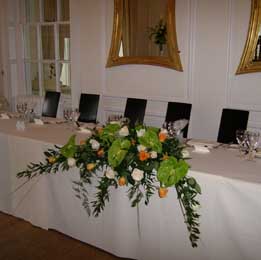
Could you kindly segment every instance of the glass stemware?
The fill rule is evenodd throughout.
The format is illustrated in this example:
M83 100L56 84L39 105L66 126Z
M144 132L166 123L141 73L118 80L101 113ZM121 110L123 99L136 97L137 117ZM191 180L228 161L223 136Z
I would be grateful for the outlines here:
M236 139L239 146L239 152L240 156L242 156L246 154L246 149L247 151L246 147L245 140L246 139L245 130L239 129L236 132Z
M245 136L245 142L248 150L248 154L247 159L250 160L254 160L255 155L256 151L257 148L259 143L260 133L258 132L250 131L246 131Z
M20 102L22 103L17 103L16 107L17 111L18 112L20 117L24 120L25 120L25 116L27 111L28 106L26 102Z

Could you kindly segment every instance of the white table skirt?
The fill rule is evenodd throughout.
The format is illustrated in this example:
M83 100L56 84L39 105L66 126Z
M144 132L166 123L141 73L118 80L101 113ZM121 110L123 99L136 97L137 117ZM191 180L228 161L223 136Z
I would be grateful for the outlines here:
M139 236L137 221L137 208L131 208L126 193L127 188L120 188L111 192L111 199L104 211L98 218L88 217L81 205L81 201L74 196L71 180L78 179L78 174L76 169L56 175L42 176L27 184L20 190L14 194L10 193L24 181L16 178L16 173L24 169L27 163L42 160L44 152L51 144L41 141L0 133L0 210L29 221L34 225L44 228L51 228L105 250L118 256L144 260L168 260L172 259L183 260L191 259L196 260L223 260L254 260L260 259L261 251L261 182L249 182L206 173L198 171L190 170L189 174L197 178L202 187L201 204L201 239L199 243L199 247L195 249L191 248L190 244L174 189L169 193L167 198L161 200L155 195L152 199L149 206L140 205L139 210L140 232Z

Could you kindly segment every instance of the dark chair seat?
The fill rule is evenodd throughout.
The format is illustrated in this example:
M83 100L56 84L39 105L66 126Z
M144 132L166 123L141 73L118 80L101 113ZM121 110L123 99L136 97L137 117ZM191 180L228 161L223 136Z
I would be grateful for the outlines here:
M78 121L83 122L91 122L96 123L97 117L98 108L99 104L99 100L100 96L96 94L88 94L82 93L80 99L79 109L80 115Z
M143 99L129 98L127 98L127 100L125 108L124 117L126 117L130 119L130 126L132 126L132 127L136 124L142 124L144 119L147 101L148 100Z
M220 123L217 141L221 143L237 143L236 138L236 130L246 130L247 128L249 113L249 111L232 109L223 109Z
M184 103L172 102L168 102L167 112L166 114L165 121L168 122L173 122L181 119L185 119L190 120L190 116L192 107L192 104ZM183 137L186 138L187 136L189 124L184 128L183 133Z
M55 118L57 114L58 107L60 98L60 92L50 91L46 91L44 100L42 112L42 116L49 117L53 117Z

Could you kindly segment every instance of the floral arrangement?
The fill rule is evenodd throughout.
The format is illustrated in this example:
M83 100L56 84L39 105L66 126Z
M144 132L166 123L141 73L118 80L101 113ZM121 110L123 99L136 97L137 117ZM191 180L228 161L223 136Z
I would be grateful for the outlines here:
M162 51L163 49L163 45L165 45L167 41L167 28L166 23L162 20L164 19L160 19L158 24L155 25L155 27L149 27L149 39L152 39L155 44L159 46L159 50Z
M158 192L160 198L166 197L170 187L176 189L177 195L177 202L179 202L189 234L192 247L196 247L200 232L199 229L199 214L195 211L199 204L196 196L201 193L200 186L193 177L187 177L189 166L183 158L183 146L176 137L169 133L168 129L162 129L151 127L142 126L142 125L131 128L118 122L110 123L103 127L97 127L89 132L88 138L76 144L75 135L70 138L67 144L62 147L55 146L53 149L49 149L44 153L46 158L44 162L32 163L28 165L26 170L18 173L16 177L24 177L30 179L41 174L55 173L66 171L70 168L75 167L79 168L80 180L73 182L73 188L78 198L82 200L82 204L89 215L98 216L105 207L105 203L109 201L110 193L111 188L118 188L123 185L128 187L127 193L133 207L137 206L143 200L147 206L154 192ZM97 190L93 199L91 199L88 190L94 179L98 180Z

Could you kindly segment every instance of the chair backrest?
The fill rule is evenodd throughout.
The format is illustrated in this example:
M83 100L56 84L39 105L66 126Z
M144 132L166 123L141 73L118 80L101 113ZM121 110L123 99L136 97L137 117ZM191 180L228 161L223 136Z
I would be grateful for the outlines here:
M167 122L173 122L181 119L185 119L190 120L191 111L192 107L192 104L187 103L169 102L168 101L168 105L165 120ZM187 136L189 124L184 128L183 133L183 137L186 138Z
M127 98L127 100L125 108L124 117L126 117L130 119L130 125L133 126L137 123L138 123L142 124L144 119L147 101L148 100L143 99L129 98Z
M50 91L46 91L44 101L43 103L42 116L51 117L56 117L59 103L60 97L60 92Z
M99 100L100 96L96 94L88 94L82 93L80 99L79 109L80 115L78 120L82 122L91 122L96 123L98 108L99 104Z
M240 110L232 109L223 109L220 123L217 141L221 143L237 143L236 138L236 130L246 130L248 122L249 112L249 111Z

